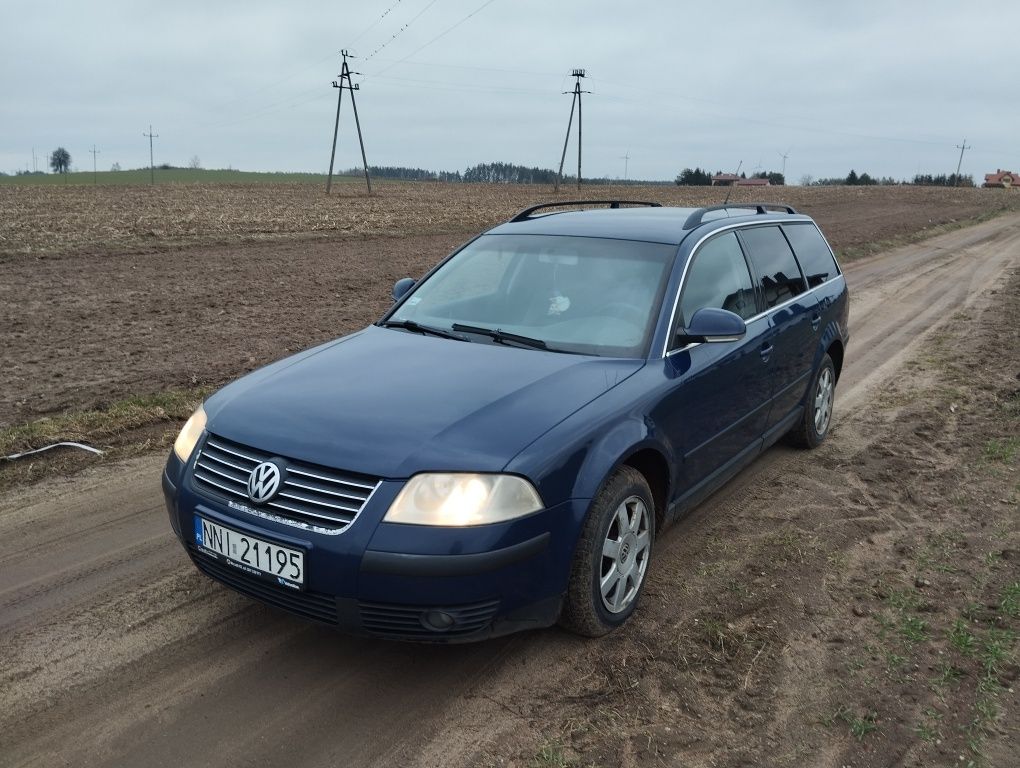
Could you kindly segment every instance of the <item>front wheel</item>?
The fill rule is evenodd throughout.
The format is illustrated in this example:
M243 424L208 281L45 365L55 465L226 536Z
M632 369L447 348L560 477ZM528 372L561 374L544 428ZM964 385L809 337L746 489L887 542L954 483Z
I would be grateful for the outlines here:
M616 470L594 500L576 548L566 599L560 621L562 626L581 635L596 637L604 635L623 624L635 610L646 575L655 534L655 510L651 491L643 475L632 467L624 466Z
M808 448L817 447L827 435L831 421L834 398L834 391L836 380L834 366L830 357L826 354L814 376L805 405L803 417L798 425L792 429L788 436L790 442L799 447Z

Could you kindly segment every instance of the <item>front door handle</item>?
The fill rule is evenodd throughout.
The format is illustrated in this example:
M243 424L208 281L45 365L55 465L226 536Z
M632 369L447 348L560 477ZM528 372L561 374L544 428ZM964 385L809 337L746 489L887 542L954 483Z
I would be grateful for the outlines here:
M812 317L811 322L812 330L817 331L819 327L821 319L820 315L816 313Z
M767 363L774 348L772 344L766 343L761 347L760 354L763 361Z

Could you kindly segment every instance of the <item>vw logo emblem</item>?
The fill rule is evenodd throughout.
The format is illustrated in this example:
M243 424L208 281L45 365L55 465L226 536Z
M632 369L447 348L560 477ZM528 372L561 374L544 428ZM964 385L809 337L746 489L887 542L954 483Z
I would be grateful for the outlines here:
M278 492L281 481L281 473L279 468L275 463L266 461L258 465L252 470L248 480L247 489L248 495L252 502L260 504L270 500Z

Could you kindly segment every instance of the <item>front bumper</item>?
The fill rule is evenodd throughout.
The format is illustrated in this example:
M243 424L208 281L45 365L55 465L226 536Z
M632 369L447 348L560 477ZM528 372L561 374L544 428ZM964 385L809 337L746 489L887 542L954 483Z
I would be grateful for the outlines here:
M360 515L343 533L332 535L302 529L245 513L195 491L181 463L171 452L162 480L171 526L199 570L214 579L257 600L353 634L431 642L466 642L554 624L559 615L576 539L588 502L584 500L569 501L519 520L501 524L455 529L383 523L382 518L403 483L384 481ZM306 554L306 581L304 591L293 590L253 577L195 547L194 519L196 515L284 546L301 548Z

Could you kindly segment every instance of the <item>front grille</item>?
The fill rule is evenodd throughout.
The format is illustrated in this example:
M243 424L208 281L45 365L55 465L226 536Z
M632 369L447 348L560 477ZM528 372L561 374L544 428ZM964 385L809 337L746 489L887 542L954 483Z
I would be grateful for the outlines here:
M416 606L376 603L358 602L363 629L375 634L408 639L434 640L471 634L487 627L491 622L499 607L499 599L477 603L446 607ZM424 616L432 610L444 612L454 619L450 629L442 631L429 629L423 622Z
M332 597L307 591L286 590L245 574L239 570L200 553L193 547L189 546L188 551L194 563L203 573L241 593L276 607L281 608L303 617L334 625L338 623L336 603Z
M197 457L193 476L197 489L217 497L242 500L245 505L288 521L338 532L351 524L379 483L378 479L315 465L289 460L209 434ZM251 471L259 464L273 458L281 468L282 482L278 492L270 501L255 505L248 496L247 485Z

